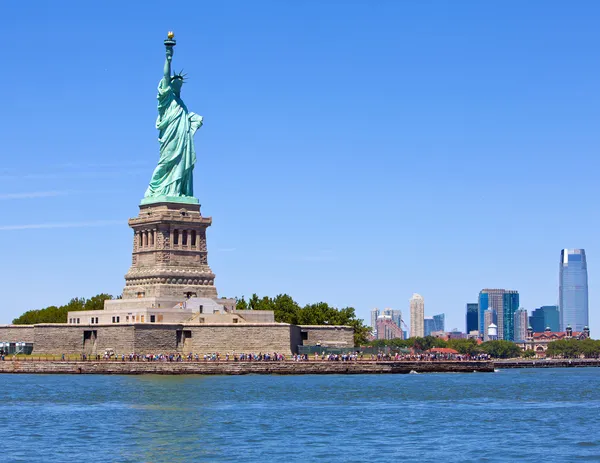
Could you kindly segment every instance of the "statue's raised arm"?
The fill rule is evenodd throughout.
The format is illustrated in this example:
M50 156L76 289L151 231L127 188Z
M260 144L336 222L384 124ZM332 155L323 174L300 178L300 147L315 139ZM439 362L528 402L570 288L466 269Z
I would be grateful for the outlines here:
M167 84L170 82L171 74L171 64L173 53L173 47L167 47L166 50L166 58L164 66L164 79Z
M202 126L202 117L189 111L181 98L181 91L185 76L181 72L171 75L171 64L175 42L173 33L169 32L168 39L164 41L166 49L166 57L163 73L163 77L158 87L158 117L155 125L159 131L160 158L142 202L144 204L159 202L176 202L197 204L198 200L193 197L193 170L196 160L193 136L197 129Z

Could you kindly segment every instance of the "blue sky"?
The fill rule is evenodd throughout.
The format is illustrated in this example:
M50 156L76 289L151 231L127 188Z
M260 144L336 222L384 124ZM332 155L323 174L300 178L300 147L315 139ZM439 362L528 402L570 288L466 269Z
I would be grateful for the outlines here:
M155 95L164 60L163 40L168 29L176 32L174 67L190 74L181 94L189 109L204 116L205 124L196 135L195 193L213 224L208 234L209 258L220 296L291 294L301 304L323 300L338 306L354 306L366 320L371 307L401 308L408 322L408 301L414 291L424 295L426 314L446 313L447 329L464 329L464 309L485 286L517 289L527 310L557 302L560 248L585 247L588 257L591 327L594 338L600 336L600 316L597 309L598 216L600 121L598 2L508 1L283 1L244 2L10 2L2 6L4 83L0 179L0 278L3 283L0 322L7 322L27 309L65 303L72 297L121 292L130 262L132 235L125 221L134 216L158 157Z

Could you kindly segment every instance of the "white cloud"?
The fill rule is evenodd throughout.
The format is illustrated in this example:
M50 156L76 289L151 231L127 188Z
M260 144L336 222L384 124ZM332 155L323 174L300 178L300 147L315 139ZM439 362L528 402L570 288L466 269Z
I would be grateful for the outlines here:
M122 225L126 223L126 220L99 220L97 221L75 222L51 223L32 224L12 225L0 225L0 231L26 230L31 229L42 229L65 228L70 228L93 227L115 225Z

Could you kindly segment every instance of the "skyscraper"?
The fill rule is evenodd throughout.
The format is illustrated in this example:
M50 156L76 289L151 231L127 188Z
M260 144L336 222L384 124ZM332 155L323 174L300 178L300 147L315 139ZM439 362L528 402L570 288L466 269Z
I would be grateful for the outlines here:
M562 249L561 254L559 277L559 306L561 321L561 330L565 330L568 325L572 326L573 331L583 331L584 327L588 325L589 321L588 302L588 284L586 255L584 249Z
M560 331L560 314L557 306L543 306L534 310L529 318L529 325L532 327L533 331L539 333L545 331L546 327L550 327L551 332L556 332Z
M373 308L371 311L371 326L373 333L376 338L376 334L377 318L378 318L380 314L380 310L377 308Z
M466 332L467 336L471 331L478 331L478 303L466 303Z
M425 316L424 319L424 336L428 336L431 335L431 332L435 331L434 322L433 317L429 316Z
M432 317L434 322L434 329L431 331L445 331L445 314L437 314L439 315L435 315Z
M410 300L410 327L411 331L410 336L413 337L424 337L424 301L423 297L418 294L414 293Z
M522 341L526 340L527 336L528 321L527 310L523 308L519 308L521 309L516 310L514 316L514 341Z
M498 334L498 339L509 340L513 340L514 336L514 314L519 306L519 295L518 291L501 289L483 289L479 295L479 327L480 333L486 333L484 322L484 315L486 310L491 309L495 310L497 316Z
M402 311L398 309L386 308L380 313L387 316L390 316L391 318L397 326L401 328L402 318Z

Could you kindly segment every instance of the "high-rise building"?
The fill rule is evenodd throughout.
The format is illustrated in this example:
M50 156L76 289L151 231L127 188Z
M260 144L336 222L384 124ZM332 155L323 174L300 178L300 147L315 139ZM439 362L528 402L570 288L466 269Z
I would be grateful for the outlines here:
M377 322L377 318L378 318L380 314L380 310L377 308L373 308L371 311L371 326L374 336L377 337L376 328Z
M516 310L514 316L514 337L513 341L523 341L527 339L528 317L526 309L522 308Z
M434 322L434 327L433 331L440 331L444 332L445 330L445 314L437 314L439 315L435 315L432 317Z
M586 255L584 249L562 249L561 254L559 280L559 306L561 321L561 330L565 331L568 324L575 332L580 332L589 324L588 299L588 284Z
M468 335L470 332L479 330L478 319L478 303L466 303L466 334Z
M498 319L496 310L489 308L484 313L484 328L479 332L483 333L483 340L486 341L490 340L488 336L489 332L489 328L492 324L494 327L496 335L497 333L497 319Z
M548 326L552 332L560 332L560 315L558 306L543 306L534 310L529 318L529 324L535 333L540 333L545 331Z
M401 327L402 321L402 311L398 309L386 308L380 313L387 316L390 316L391 318L398 327Z
M479 295L479 331L485 335L488 332L484 325L484 315L486 310L491 309L495 310L497 317L498 335L498 339L509 340L513 341L514 335L514 314L519 306L519 295L518 291L501 289L483 289Z
M399 326L392 320L391 316L387 315L381 315L377 318L376 325L377 339L393 339L397 338L404 339L403 332Z
M429 316L425 316L424 319L424 336L428 336L432 334L430 333L435 330L435 326L433 317Z
M418 294L414 293L410 300L410 337L424 337L424 300L422 296Z

